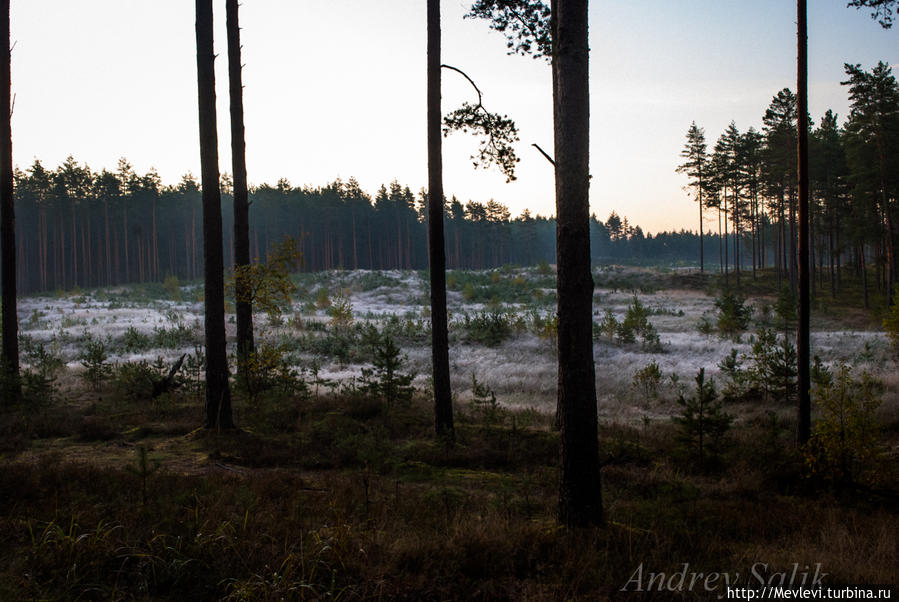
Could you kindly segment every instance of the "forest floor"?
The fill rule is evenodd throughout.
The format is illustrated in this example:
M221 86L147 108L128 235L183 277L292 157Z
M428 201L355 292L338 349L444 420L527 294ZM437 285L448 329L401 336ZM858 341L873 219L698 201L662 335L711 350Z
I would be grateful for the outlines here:
M0 409L0 599L11 599L511 599L715 599L729 585L799 584L825 572L824 583L897 584L899 535L899 385L895 359L875 314L838 299L815 308L811 350L835 371L842 361L857 375L867 370L878 381L877 438L857 479L838 479L810 470L807 453L795 446L793 405L749 393L724 400L735 421L716 454L699 459L673 418L683 411L676 398L691 395L696 370L704 367L723 392L725 378L717 364L732 350L749 357L755 324L739 337L698 332L701 319L715 323L714 283L696 274L615 268L596 272L597 324L608 310L622 323L636 295L659 336L659 347L597 334L594 352L597 367L605 526L569 532L556 524L559 436L551 427L555 396L552 274L535 268L450 273L451 354L457 441L453 447L434 439L428 389L429 362L426 276L410 272L345 272L298 276L299 301L278 317L255 316L261 344L277 349L283 367L306 383L301 389L278 382L257 397L234 388L235 431L216 433L202 429L200 287L135 286L21 299L19 310L26 366L47 363L46 354L61 359L52 400ZM406 356L402 371L417 374L411 402L388 404L365 393L361 368L371 368L368 325L394 337ZM122 365L162 371L185 352L184 385L154 401ZM100 340L112 369L96 389L83 380L84 347ZM748 299L761 326L773 323L774 287L760 285ZM497 405L473 394L472 375L496 395ZM649 574L676 575L673 589L648 584ZM661 374L653 386L636 376L652 362Z

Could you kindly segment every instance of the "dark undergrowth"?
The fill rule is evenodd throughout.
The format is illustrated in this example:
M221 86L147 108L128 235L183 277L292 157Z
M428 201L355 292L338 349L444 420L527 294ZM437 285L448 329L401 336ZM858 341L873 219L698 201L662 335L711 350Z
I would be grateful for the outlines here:
M893 583L899 531L895 496L880 490L834 492L805 479L788 434L766 433L764 425L742 424L717 465L699 471L679 452L673 427L665 424L636 428L606 424L600 430L606 526L569 532L556 523L558 440L547 418L528 413L487 424L466 408L457 408L457 444L451 448L431 438L433 418L425 402L389 409L366 399L325 397L315 400L270 401L251 407L236 400L238 431L217 433L195 428L200 412L195 400L177 399L163 406L110 400L88 406L3 409L0 477L0 599L132 600L457 599L702 599L723 593L719 585L711 591L635 593L634 571L659 572L726 572L745 580L754 564L766 576L820 563L829 580L852 583Z

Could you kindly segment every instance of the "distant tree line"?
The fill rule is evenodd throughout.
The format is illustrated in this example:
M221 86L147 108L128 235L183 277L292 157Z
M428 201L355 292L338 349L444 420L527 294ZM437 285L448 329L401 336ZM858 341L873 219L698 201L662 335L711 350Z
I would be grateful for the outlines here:
M158 281L171 274L185 281L203 277L201 186L190 173L174 185L163 185L155 170L139 176L124 158L114 171L93 171L70 156L61 166L49 170L36 160L27 170L15 170L19 289L23 292ZM297 239L303 259L296 268L309 271L332 269L426 269L428 264L426 192L416 194L396 181L382 186L371 198L352 177L347 181L336 180L322 187L294 187L282 178L274 186L266 184L250 189L250 255L255 260L264 260L268 251L289 235ZM482 269L508 264L528 265L555 261L555 219L524 212L514 219L506 206L496 201L463 203L454 197L445 201L447 265L451 269ZM604 222L593 215L590 222L593 262L697 262L697 233L685 231L649 235L614 212ZM234 266L232 194L229 177L222 178L225 266ZM718 245L716 236L705 236L707 254Z

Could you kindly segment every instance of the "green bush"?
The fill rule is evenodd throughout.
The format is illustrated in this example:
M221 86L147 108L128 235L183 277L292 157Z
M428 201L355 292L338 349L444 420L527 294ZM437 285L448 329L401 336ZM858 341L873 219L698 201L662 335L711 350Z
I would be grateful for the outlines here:
M116 367L113 377L113 383L115 388L121 396L133 401L150 398L153 391L153 383L164 376L155 366L144 360L135 362L123 362Z
M177 276L171 275L167 275L164 280L163 287L173 301L181 301L181 293L180 284Z
M714 304L718 311L717 318L717 330L722 337L737 337L748 328L752 313L752 307L747 305L744 298L726 289L715 300Z
M237 376L237 386L246 393L247 397L251 404L257 406L263 393L271 392L281 397L292 397L306 392L306 386L295 369L290 364L287 360L284 347L264 343L260 343L248 357L242 369Z
M760 328L753 337L751 350L749 358L752 364L747 373L747 381L762 392L766 400L770 397L778 401L788 402L795 399L796 392L797 360L796 349L787 336L778 337L773 330L766 328Z
M130 352L132 353L142 351L153 348L153 342L149 336L140 332L132 326L130 326L123 335L122 344L126 352Z
M750 376L747 370L743 368L742 362L743 358L740 357L736 349L731 349L730 353L718 364L721 374L727 379L723 393L725 399L737 399L742 397L746 394L750 380Z
M648 319L649 313L640 301L636 295L634 295L622 322L616 324L616 339L619 344L635 343L638 336L641 338L643 350L651 352L660 352L662 349L658 333Z
M23 400L32 403L46 403L52 401L56 391L56 375L64 367L65 363L59 354L52 346L48 348L42 343L34 343L31 338L22 336L20 340L20 347L25 366L21 371L21 380Z
M406 357L401 355L400 351L389 334L382 334L373 345L372 352L372 360L373 368L362 368L362 389L375 398L382 399L388 408L401 404L406 405L411 401L414 388L412 384L415 374L402 374L401 369Z
M642 368L636 370L633 377L632 386L638 393L644 401L657 398L659 386L662 379L662 372L657 362L652 361Z
M112 372L112 367L109 363L105 343L101 340L95 339L88 337L83 350L79 357L81 363L85 370L81 377L88 382L94 391L99 391L104 380L109 377Z
M509 315L499 311L491 311L478 313L471 317L466 314L464 318L464 326L467 340L493 347L498 345L513 334L513 325Z
M878 426L875 413L881 402L883 385L865 371L858 379L853 378L849 367L843 364L838 367L830 383L817 388L815 401L819 412L810 441L804 448L805 461L810 474L836 485L862 484L872 485L877 482L879 472L877 462L880 450L878 439Z

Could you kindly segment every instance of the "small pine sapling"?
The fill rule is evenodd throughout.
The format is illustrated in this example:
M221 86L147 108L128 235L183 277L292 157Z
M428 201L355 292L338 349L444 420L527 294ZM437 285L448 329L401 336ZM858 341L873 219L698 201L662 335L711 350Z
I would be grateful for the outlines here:
M498 403L495 392L487 385L477 380L476 376L473 372L472 377L472 400L471 404L474 412L480 415L485 430L490 429L494 425L503 421L504 411Z
M727 379L723 393L725 399L736 399L741 397L746 393L749 376L747 372L742 366L742 359L739 355L737 349L731 349L730 353L718 364L721 374Z
M818 477L835 486L846 486L855 484L872 485L878 481L878 461L881 449L878 439L878 422L875 414L881 403L883 384L864 371L858 379L852 377L850 368L842 363L835 371L830 383L818 388L815 402L818 408L818 417L810 440L803 450L807 467L811 476Z
M109 363L105 343L101 340L97 340L89 337L79 358L85 370L82 376L84 380L88 382L94 391L99 391L103 383L112 373L112 367Z
M379 337L378 343L374 346L372 360L373 368L362 368L362 381L366 390L373 396L383 399L389 408L399 403L407 404L412 400L414 374L402 374L400 370L405 359L389 334L385 333Z
M681 427L680 441L689 449L694 452L700 465L705 466L707 459L717 458L723 438L733 422L733 416L724 412L712 379L705 380L705 369L701 367L696 378L696 392L694 396L688 397L681 395L678 399L678 403L682 408L681 415L671 419Z
M127 465L126 470L130 473L141 479L142 502L146 506L147 498L147 481L150 476L158 470L159 466L158 461L149 461L147 450L143 445L136 448L136 460L134 465Z
M743 297L725 289L714 303L718 310L717 321L717 330L722 337L738 338L748 328L753 310L751 306L747 305Z

